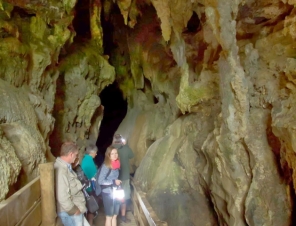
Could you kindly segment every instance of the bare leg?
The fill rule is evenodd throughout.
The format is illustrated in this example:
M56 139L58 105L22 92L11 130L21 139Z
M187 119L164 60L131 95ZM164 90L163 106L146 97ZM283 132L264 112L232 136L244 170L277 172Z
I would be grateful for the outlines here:
M122 203L120 208L121 210L121 221L125 222L126 223L132 222L129 220L131 219L127 219L126 214L126 205L127 207L126 203Z
M112 226L112 217L108 216L106 216L105 226Z
M91 226L93 225L94 214L90 213L87 213L87 219L90 225Z
M121 210L121 216L125 216L126 214L126 203L122 203L120 208Z
M114 215L112 218L112 226L117 226L117 215Z

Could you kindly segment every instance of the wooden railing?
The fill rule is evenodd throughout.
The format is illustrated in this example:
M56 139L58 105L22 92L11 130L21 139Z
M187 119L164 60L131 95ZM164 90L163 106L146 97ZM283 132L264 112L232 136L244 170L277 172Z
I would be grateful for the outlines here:
M0 226L35 226L46 225L44 226L60 225L60 221L56 221L55 204L53 191L52 174L51 172L52 164L44 164L40 170L41 180L39 176L33 180L7 199L0 203ZM160 220L150 205L141 189L133 179L130 180L133 188L132 197L134 215L137 225L142 226L168 226L166 222ZM42 216L42 212L47 213Z
M37 226L41 225L41 197L40 180L39 176L8 198L0 203L0 225L3 226L29 226L27 225L33 226Z
M147 200L144 193L142 192L140 188L135 181L131 177L131 182L133 189L132 195L132 199L134 211L134 216L136 221L139 226L166 226L169 225L165 222L160 220L156 214Z
M49 163L44 163L39 165L39 170L40 176L34 179L22 188L7 199L1 202L0 203L0 226L38 226L42 225L47 226L60 226L60 222L56 220L56 211L54 193L54 177L53 162Z

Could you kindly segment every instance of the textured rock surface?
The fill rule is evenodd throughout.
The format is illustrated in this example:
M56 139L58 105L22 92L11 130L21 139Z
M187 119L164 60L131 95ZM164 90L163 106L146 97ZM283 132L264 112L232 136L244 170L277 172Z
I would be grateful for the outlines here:
M293 24L295 14L292 2L276 1L181 1L168 1L161 2L151 0L160 22L151 8L137 8L143 13L132 31L128 31L127 46L124 42L119 46L130 52L130 61L125 67L132 72L134 87L122 86L129 99L130 108L125 119L118 130L128 136L131 147L138 153L132 163L136 172L136 176L152 205L162 219L173 225L290 225L295 191L290 182L295 177L293 173L295 154L293 128L294 73ZM121 61L113 61L117 70L123 71ZM137 92L129 92L135 88L142 90Z
M1 174L0 200L12 191L18 177L23 184L37 174L37 164L51 158L51 152L57 156L60 142L70 139L76 141L81 148L96 139L103 113L103 107L98 96L102 89L116 79L129 105L128 114L117 130L126 137L135 154L132 164L135 175L151 204L161 219L167 221L170 226L178 225L295 225L291 218L294 208L296 180L295 103L295 16L294 1L280 0L255 1L201 0L155 0L89 1L42 1L41 5L33 1L10 1L1 2L0 21L0 81L1 93L0 138ZM107 21L112 34L106 34L113 46L109 50L111 67L103 54L101 18Z
M95 143L98 135L100 122L103 115L103 108L98 95L104 87L113 82L115 77L114 69L102 55L102 30L100 22L100 15L101 7L97 0L92 2L87 7L91 9L88 15L88 29L86 33L90 34L81 42L83 34L80 30L76 31L75 10L76 1L56 1L52 0L39 3L35 1L0 1L0 36L0 85L1 95L0 107L1 111L0 120L0 152L1 158L0 201L38 175L38 164L53 160L53 155L58 155L60 144L67 139L77 142L83 151L85 146L89 143Z
M0 88L1 96L0 94L1 111L0 115L1 123L0 127L1 135L0 141L1 147L0 151L1 159L1 182L0 199L3 199L8 192L18 180L18 183L23 184L35 178L38 174L38 164L45 162L45 152L46 150L44 140L38 129L38 123L36 115L27 95L24 91L19 88L15 88L4 81L0 79Z

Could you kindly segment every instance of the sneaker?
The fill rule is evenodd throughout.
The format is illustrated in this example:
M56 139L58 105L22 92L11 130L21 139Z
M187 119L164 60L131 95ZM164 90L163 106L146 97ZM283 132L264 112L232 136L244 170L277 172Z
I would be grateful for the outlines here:
M125 223L129 223L132 221L129 219L125 217L127 216L121 216L121 221Z

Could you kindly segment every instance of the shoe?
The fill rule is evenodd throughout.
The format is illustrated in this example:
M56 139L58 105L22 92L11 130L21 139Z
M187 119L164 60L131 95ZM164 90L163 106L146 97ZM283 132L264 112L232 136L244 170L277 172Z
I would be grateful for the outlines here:
M131 221L131 220L126 218L126 216L121 216L121 221L125 223L130 223Z

